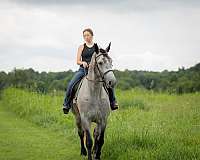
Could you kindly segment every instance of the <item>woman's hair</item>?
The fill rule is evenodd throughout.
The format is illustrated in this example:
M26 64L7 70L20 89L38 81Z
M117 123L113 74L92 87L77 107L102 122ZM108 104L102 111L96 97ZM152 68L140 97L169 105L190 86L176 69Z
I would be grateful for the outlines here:
M93 33L92 29L88 28L87 28L83 30L83 35L85 31L88 31L93 37Z

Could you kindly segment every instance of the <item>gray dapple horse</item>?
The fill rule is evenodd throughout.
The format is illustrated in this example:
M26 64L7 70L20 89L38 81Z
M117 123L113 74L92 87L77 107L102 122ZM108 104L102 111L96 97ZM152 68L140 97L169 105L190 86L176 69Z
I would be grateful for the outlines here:
M95 45L95 51L91 59L88 70L88 75L83 78L81 87L80 87L77 98L77 101L73 103L72 112L75 116L76 120L76 124L78 128L78 133L80 138L81 144L81 155L88 155L88 160L93 160L91 159L99 160L101 153L101 149L104 143L104 134L106 127L108 117L110 113L110 104L108 95L106 91L103 86L103 82L107 87L114 87L116 83L116 79L113 72L112 67L112 60L107 53L109 52L111 43L109 45L105 50ZM90 131L92 121L96 123L96 126L93 133L94 141L94 145ZM84 144L84 134L86 138L86 140ZM86 143L87 150L86 151L85 144ZM93 152L93 157L92 155Z

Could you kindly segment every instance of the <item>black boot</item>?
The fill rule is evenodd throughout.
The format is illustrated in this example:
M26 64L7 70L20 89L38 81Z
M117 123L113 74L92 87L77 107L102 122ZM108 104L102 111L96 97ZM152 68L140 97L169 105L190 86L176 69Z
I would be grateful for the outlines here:
M118 109L118 105L116 100L115 99L113 91L111 88L107 88L109 97L110 105L111 109L114 110Z
M67 104L63 104L63 110L64 114L68 114L71 107L70 102Z
M68 114L70 109L68 106L63 105L63 110L64 114Z
M112 102L110 104L111 109L114 110L118 109L118 105L116 101Z

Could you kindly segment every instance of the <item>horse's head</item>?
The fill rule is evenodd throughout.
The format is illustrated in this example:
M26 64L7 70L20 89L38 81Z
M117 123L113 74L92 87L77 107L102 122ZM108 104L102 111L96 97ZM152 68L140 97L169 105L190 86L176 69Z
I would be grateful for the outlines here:
M108 54L110 49L111 43L111 41L106 49L104 49L97 46L99 45L95 44L95 52L96 52L93 56L93 62L95 73L105 82L107 87L111 88L115 86L116 84L116 79L112 69L112 60L110 56Z

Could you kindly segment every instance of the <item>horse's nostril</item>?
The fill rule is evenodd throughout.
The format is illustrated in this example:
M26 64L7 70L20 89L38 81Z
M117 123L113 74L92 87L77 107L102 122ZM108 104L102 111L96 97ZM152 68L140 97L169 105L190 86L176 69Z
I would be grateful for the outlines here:
M111 83L113 82L109 81L109 85L113 84Z

